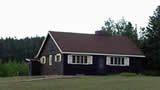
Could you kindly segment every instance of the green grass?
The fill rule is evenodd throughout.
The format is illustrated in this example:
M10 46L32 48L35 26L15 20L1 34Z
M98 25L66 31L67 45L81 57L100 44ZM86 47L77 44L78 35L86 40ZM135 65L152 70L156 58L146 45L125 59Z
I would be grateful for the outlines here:
M12 82L12 80L24 80L32 78L30 77L16 77L4 78L0 78L0 90L159 90L160 86L159 81L160 83L160 77L156 77L138 76L129 77L123 76L113 75L111 76L81 76L77 78L56 79L42 80L33 81L25 82ZM5 81L7 82L4 82Z

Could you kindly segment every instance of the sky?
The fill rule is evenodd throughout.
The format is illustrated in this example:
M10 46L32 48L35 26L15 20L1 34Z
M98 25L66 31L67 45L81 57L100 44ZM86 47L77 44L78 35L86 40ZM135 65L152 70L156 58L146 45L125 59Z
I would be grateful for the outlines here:
M149 17L153 15L153 12L159 4L160 6L160 0L0 0L0 37L15 37L19 38L39 36L46 36L48 31L59 31L66 32L87 33L93 33L97 30L100 30L103 25L104 25L104 21L108 19L109 18L116 20L120 20L123 16L127 21L131 21L133 24L137 24L138 27L143 27L147 26Z

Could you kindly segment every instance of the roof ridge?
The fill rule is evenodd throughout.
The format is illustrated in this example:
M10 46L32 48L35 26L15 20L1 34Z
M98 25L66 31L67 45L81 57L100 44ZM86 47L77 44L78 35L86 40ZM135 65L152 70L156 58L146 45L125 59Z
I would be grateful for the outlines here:
M53 32L54 34L54 32L59 33L63 33L74 34L78 34L91 35L96 35L93 33L84 33L74 32L70 32L58 31L47 31L49 32Z
M56 32L54 33L60 33L73 34L86 35L94 35L98 36L98 35L89 33L83 33L71 32L58 31L47 31L52 33ZM112 38L116 37L120 37L129 38L126 36L108 36L110 37L114 37ZM100 36L99 34L100 37L104 37L105 36Z
M61 53L66 52L76 52L91 53L95 53L112 54L116 54L131 55L144 55L141 51L133 42L129 40L127 36L111 36L107 37L93 34L80 33L68 32L50 31L48 31L49 34L54 42L55 42L56 46L60 48ZM38 57L38 54L37 55Z

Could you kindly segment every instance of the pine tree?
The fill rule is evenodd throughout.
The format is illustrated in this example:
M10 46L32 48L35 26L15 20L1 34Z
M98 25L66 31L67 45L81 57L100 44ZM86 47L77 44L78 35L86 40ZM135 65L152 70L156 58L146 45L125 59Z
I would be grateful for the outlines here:
M158 6L156 10L154 12L153 16L150 16L148 25L145 32L145 39L146 37L144 48L145 48L145 52L148 59L148 63L151 68L152 66L152 69L156 69L160 70L160 6Z

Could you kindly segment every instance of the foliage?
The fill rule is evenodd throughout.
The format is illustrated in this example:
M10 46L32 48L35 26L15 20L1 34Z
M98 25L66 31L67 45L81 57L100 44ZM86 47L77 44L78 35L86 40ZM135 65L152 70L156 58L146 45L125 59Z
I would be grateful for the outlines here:
M156 70L144 70L146 71L142 72L143 75L150 76L160 76L160 71Z
M114 19L113 21L110 17L106 22L105 20L105 25L104 27L103 25L101 30L106 31L110 34L113 35L115 35L116 31L115 30L115 24Z
M43 39L45 38L43 37L35 37L29 38L27 37L23 39L9 38L3 39L2 37L0 40L0 59L2 59L7 61L11 59L12 60L24 60L26 58L33 58L35 56L39 49Z
M134 73L124 72L119 74L121 75L119 76L125 76L129 77L132 76L136 76L138 74Z
M10 59L10 61L6 63L0 64L0 76L6 77L15 76L21 76L28 75L29 71L29 68L27 63L25 62L16 62L16 60L12 61Z
M123 18L116 22L110 18L106 21L105 20L105 25L101 27L103 28L100 30L106 31L112 35L113 36L126 36L135 43L138 44L138 39L137 28L136 24L134 27L133 24L129 21L127 21Z
M143 40L144 42L142 48L144 52L147 57L148 62L147 60L148 65L146 65L152 69L159 70L160 70L160 6L158 6L156 10L154 12L153 16L150 16L148 25L144 31L142 32L144 33Z

